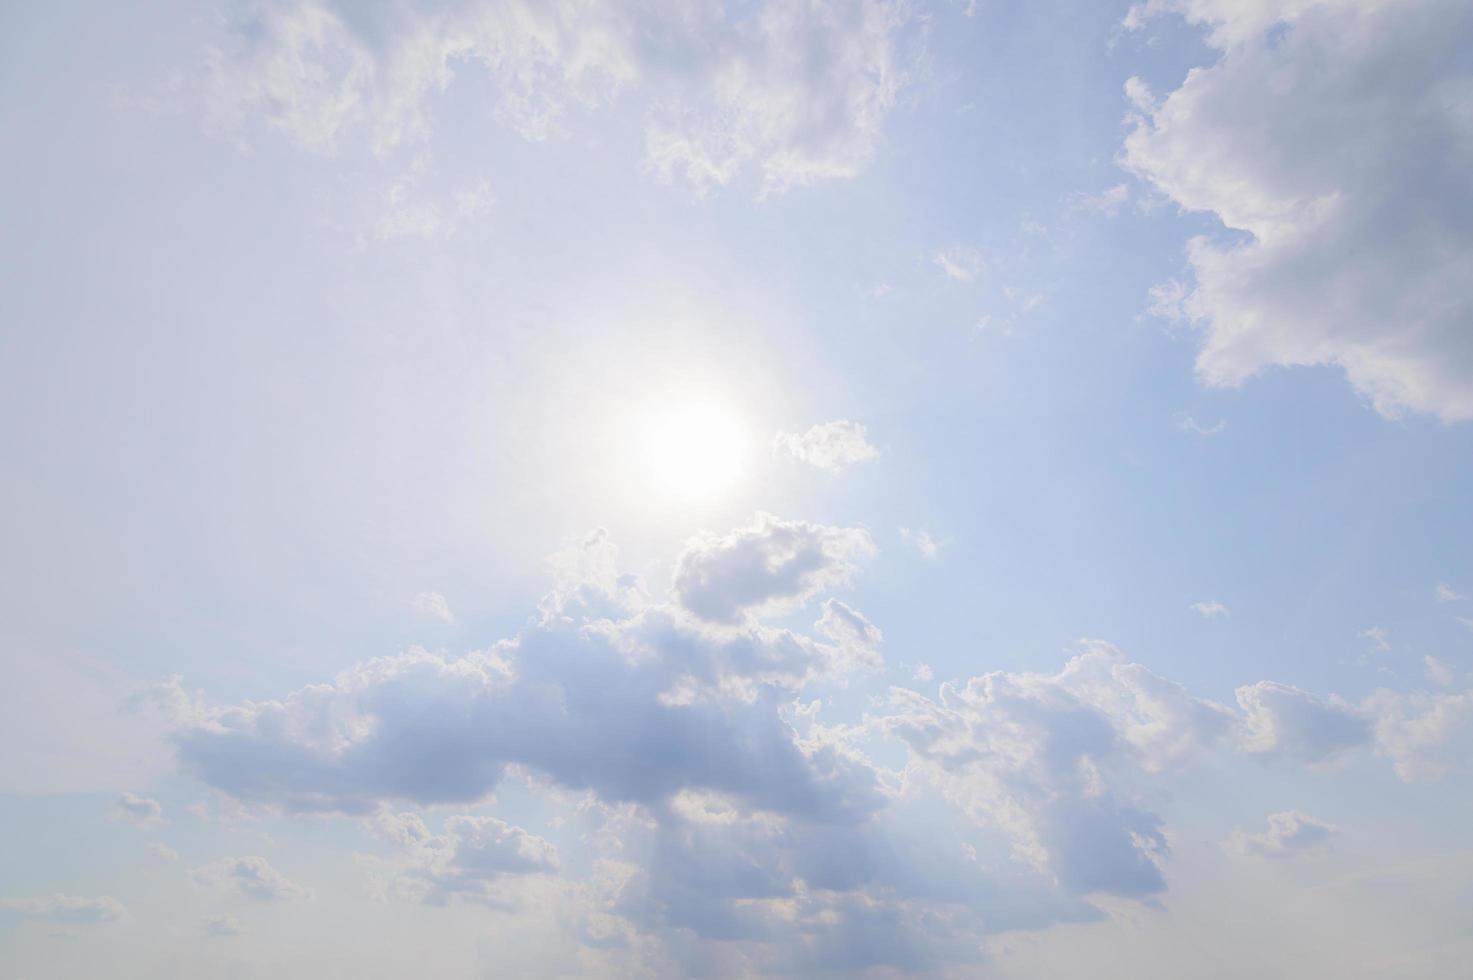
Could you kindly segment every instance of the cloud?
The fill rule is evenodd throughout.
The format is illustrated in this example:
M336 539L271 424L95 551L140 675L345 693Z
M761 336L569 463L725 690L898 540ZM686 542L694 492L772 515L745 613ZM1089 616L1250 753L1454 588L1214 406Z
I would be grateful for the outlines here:
M1182 430L1204 437L1209 437L1218 435L1225 431L1227 424L1226 420L1220 420L1210 425L1203 424L1190 415L1183 415L1178 418L1177 427ZM1171 300L1158 296L1153 302L1153 307L1156 303L1169 304ZM1160 313L1156 308L1152 311Z
M413 607L416 612L436 618L448 624L454 624L455 618L444 596L434 592L425 592L417 596L414 601Z
M1436 586L1434 594L1437 602L1449 602L1462 601L1465 597L1445 583L1440 583Z
M933 258L934 264L949 278L958 282L968 283L974 281L983 268L984 262L977 249L957 247L937 252Z
M165 844L158 842L150 842L147 849L150 853L160 860L171 863L179 860L179 855L177 851Z
M226 914L213 916L206 920L202 927L205 934L212 937L227 937L242 934L245 930L241 922L233 916Z
M55 895L47 897L0 899L0 909L16 913L29 918L74 925L86 925L115 921L123 917L125 910L123 905L111 897L87 898L63 895Z
M257 856L223 858L213 863L192 869L188 872L192 881L203 887L231 890L251 899L268 901L311 898L311 890L292 882L271 866L264 858Z
M376 865L391 878L385 890L399 897L437 906L459 898L499 905L508 904L508 899L496 889L499 882L508 877L555 872L561 867L556 849L550 842L493 817L457 815L445 819L443 834L432 834L417 814L382 812L371 823L377 835L399 847L398 859Z
M1423 661L1425 674L1429 681L1445 688L1450 687L1455 683L1456 675L1452 667L1432 656L1426 655Z
M1236 699L1245 715L1243 745L1249 752L1282 755L1312 764L1333 762L1355 747L1371 744L1372 721L1364 712L1336 698L1323 699L1294 687L1267 681L1237 688Z
M1215 600L1206 600L1191 604L1190 608L1204 618L1209 619L1215 619L1229 615L1229 610L1225 605Z
M711 623L734 625L753 615L766 614L796 608L821 591L847 584L857 569L857 561L876 552L871 536L866 530L782 521L768 514L759 514L754 524L719 537L709 535L693 540L678 560L673 586L680 607Z
M802 433L779 432L774 440L774 451L784 453L797 460L819 468L836 471L853 464L871 461L879 457L879 451L868 442L865 426L844 419L814 425Z
M1468 734L1473 731L1473 691L1431 693L1423 691L1399 692L1380 690L1368 698L1364 707L1373 720L1375 754L1392 760L1397 775L1408 781L1427 781L1441 778L1456 766L1464 764L1469 754Z
M1368 640L1374 652L1381 653L1387 653L1392 649L1389 640L1389 632L1384 628L1377 626L1373 626L1361 631L1357 634L1360 638Z
M915 548L920 555L927 559L933 559L938 556L942 545L927 531L923 529L912 529L901 526L900 531L903 540Z
M1234 833L1225 845L1229 850L1242 856L1262 857L1282 859L1327 848L1332 837L1338 833L1338 828L1296 811L1284 811L1268 816L1268 830L1259 834Z
M367 16L348 4L306 1L266 7L210 54L204 87L209 128L240 140L256 118L316 151L330 152L350 135L364 133L378 154L427 136L426 102L452 85L459 73L481 72L489 79L494 118L523 138L540 141L558 132L574 112L610 107L620 96L635 102L644 121L646 166L667 178L681 177L700 189L729 183L749 171L760 176L762 194L856 175L869 163L906 77L896 50L896 33L906 20L904 5L883 0L845 0L824 5L773 0L729 16L720 5L620 2L573 6L517 1L405 6ZM415 216L397 208L387 234L418 234L442 218L437 207Z
M113 806L115 813L142 828L148 828L160 826L165 823L162 806L158 801L128 792L124 792L114 802Z
M1228 709L1191 696L1183 688L1128 662L1110 645L1092 641L1056 675L996 672L973 678L960 688L945 682L936 701L911 691L892 688L892 712L874 723L907 743L918 767L979 824L1006 828L1018 855L1055 875L1072 892L1144 897L1166 887L1157 863L1169 850L1158 818L1112 789L1113 777L1133 770L1159 772L1191 763L1231 730L1233 719Z
M1225 0L1153 0L1133 8L1126 26L1141 26L1150 14L1175 11L1204 28L1217 54L1212 64L1191 70L1179 88L1158 101L1136 79L1126 88L1136 110L1121 163L1185 210L1213 213L1238 239L1199 237L1187 249L1195 283L1179 297L1178 312L1206 331L1195 367L1207 384L1234 386L1270 366L1331 365L1343 370L1351 383L1386 416L1414 410L1452 421L1473 418L1473 335L1465 328L1473 309L1473 191L1465 177L1473 165L1473 82L1457 52L1473 26L1473 8L1456 0L1362 2L1355 0L1232 2Z

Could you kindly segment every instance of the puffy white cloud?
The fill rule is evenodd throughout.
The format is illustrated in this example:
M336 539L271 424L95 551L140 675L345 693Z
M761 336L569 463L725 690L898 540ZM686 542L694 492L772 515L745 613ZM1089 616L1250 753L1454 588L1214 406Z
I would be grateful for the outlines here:
M1234 833L1225 844L1229 850L1241 855L1282 859L1325 848L1333 836L1338 833L1338 828L1296 811L1284 811L1268 816L1268 829L1260 834Z
M694 0L551 4L520 0L381 7L369 13L340 3L301 0L265 6L210 56L205 88L210 126L237 137L256 116L314 149L330 150L348 133L365 130L379 153L426 133L425 102L452 84L458 72L483 71L492 82L494 116L525 139L545 139L574 110L606 106L627 91L639 98L646 121L646 163L657 173L682 176L699 188L728 183L750 169L759 173L764 193L857 174L869 161L905 78L897 56L895 34L904 21L905 6L888 0L770 0L744 12ZM393 224L391 233L420 233L425 221ZM418 214L438 225L439 214Z
M868 442L866 430L862 424L844 419L814 425L802 433L779 432L774 440L774 451L784 453L792 458L822 469L839 470L853 464L871 461L879 457L879 451Z
M1334 365L1385 415L1413 409L1450 421L1473 418L1473 335L1466 327L1473 308L1473 192L1465 176L1473 167L1473 74L1459 53L1473 25L1473 8L1454 0L1152 0L1133 9L1127 25L1140 26L1148 15L1172 10L1205 27L1220 55L1213 64L1191 70L1180 87L1158 102L1136 79L1127 91L1138 112L1122 153L1123 164L1186 210L1211 212L1243 238L1235 242L1196 238L1187 250L1195 282L1177 293L1176 312L1206 328L1196 372L1208 384L1233 386L1269 366Z
M1435 587L1434 596L1438 602L1454 602L1464 600L1464 596L1445 583L1440 583Z
M1242 742L1246 750L1254 753L1282 755L1312 764L1333 762L1352 749L1371 744L1372 722L1366 713L1338 698L1325 699L1291 686L1268 681L1237 688L1236 699L1245 715Z
M1407 781L1436 780L1467 758L1469 746L1467 735L1473 731L1473 691L1449 692L1399 692L1380 690L1367 699L1364 708L1374 720L1375 754L1391 759L1397 774Z
M719 536L708 535L692 541L677 563L674 586L677 601L686 610L712 623L735 624L753 615L777 612L800 605L822 590L846 584L857 569L857 561L875 552L872 538L866 530L782 521L768 514L758 514L754 525Z
M62 895L44 897L0 899L0 909L20 914L28 918L45 920L59 923L84 925L115 921L125 914L124 905L110 897L90 898Z
M157 800L140 796L130 792L124 792L114 802L113 807L117 814L141 827L155 827L165 823L162 806Z
M1113 777L1135 769L1156 772L1190 763L1230 730L1234 720L1226 708L1191 696L1182 688L1126 661L1113 647L1095 641L1055 675L993 673L970 679L963 688L943 683L938 701L899 688L892 691L893 712L875 723L906 741L920 769L936 781L944 793L980 823L1006 828L1019 855L1050 871L1072 892L1144 896L1165 888L1156 860L1167 851L1158 818L1119 796L1112 788Z
M291 881L270 865L264 858L257 856L223 858L215 862L189 870L190 878L199 886L232 890L251 899L269 901L308 898L312 894L310 890Z

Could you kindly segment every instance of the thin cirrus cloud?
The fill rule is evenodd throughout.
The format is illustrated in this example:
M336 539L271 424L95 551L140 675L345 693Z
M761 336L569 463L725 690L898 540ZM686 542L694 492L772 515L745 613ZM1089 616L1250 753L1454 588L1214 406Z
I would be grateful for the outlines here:
M364 819L388 853L364 861L384 898L436 905L461 901L513 909L535 888L552 887L594 948L686 930L699 937L733 939L752 969L870 968L945 948L937 923L977 938L1000 930L1095 918L1091 895L1146 900L1168 889L1169 829L1141 789L1238 751L1289 766L1333 767L1366 752L1389 759L1402 779L1439 778L1459 763L1473 706L1473 692L1380 691L1359 705L1268 681L1240 687L1233 707L1200 696L1093 640L1056 673L997 671L941 687L935 697L895 687L859 727L826 725L796 694L883 667L880 630L857 610L829 596L811 632L774 627L765 617L792 612L849 583L871 546L864 532L760 516L746 527L691 542L677 562L677 586L664 603L630 586L604 533L586 537L587 559L560 561L557 587L568 595L541 603L542 617L515 637L459 659L418 650L376 659L278 700L215 708L175 682L160 689L185 770L242 803L285 811L337 812ZM587 797L601 816L599 871L571 892L554 887L575 871L549 839L498 818L452 812L435 831L410 807L478 805L515 771ZM901 831L917 793L934 793L1000 856L952 867L960 841L917 843ZM262 900L307 894L259 857L221 859L190 872L196 882ZM901 792L863 747L872 738L893 739L906 749L909 790ZM1244 848L1292 850L1313 840L1318 825L1295 817ZM863 950L845 944L877 916L889 925Z
M1465 327L1473 307L1473 224L1466 219L1473 200L1466 174L1473 166L1473 118L1466 110L1468 73L1458 53L1473 26L1473 9L1457 0L1412 0L1236 3L1229 0L1150 0L1131 9L1126 26L1148 30L1153 16L1172 11L1206 28L1216 61L1190 71L1182 85L1158 99L1136 78L1127 87L1136 112L1121 158L1124 165L1184 210L1208 212L1248 239L1231 245L1199 236L1187 250L1194 281L1162 294L1158 310L1198 322L1207 331L1196 365L1198 376L1211 385L1235 385L1271 366L1335 365L1382 414L1428 413L1449 421L1473 418L1473 337Z
M493 115L525 140L542 140L562 129L578 113L607 109L622 98L643 105L646 168L704 191L752 174L764 194L856 175L868 164L907 77L896 36L907 20L906 6L886 0L854 0L818 5L767 2L731 19L719 6L670 7L629 2L571 7L525 2L460 4L426 12L400 7L373 31L351 6L310 0L266 8L212 54L203 85L209 128L241 140L256 117L315 151L330 152L347 139L363 135L379 155L425 136L430 127L425 105L464 72L483 71L493 83ZM422 221L392 230L414 233Z

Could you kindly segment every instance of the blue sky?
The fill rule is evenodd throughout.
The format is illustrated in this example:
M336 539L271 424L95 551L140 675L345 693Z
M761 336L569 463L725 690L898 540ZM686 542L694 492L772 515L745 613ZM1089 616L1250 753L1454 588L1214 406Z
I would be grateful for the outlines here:
M325 3L37 5L0 12L0 119L8 135L0 203L0 572L0 828L0 958L12 976L435 976L1446 977L1470 950L1468 737L1473 725L1473 195L1473 14L1442 0L1148 0L1144 3L658 2Z

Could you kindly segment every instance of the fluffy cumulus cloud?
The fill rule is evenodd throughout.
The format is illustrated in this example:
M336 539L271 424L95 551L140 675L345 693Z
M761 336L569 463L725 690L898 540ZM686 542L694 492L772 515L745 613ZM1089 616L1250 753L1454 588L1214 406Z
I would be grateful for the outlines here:
M1137 79L1127 89L1137 109L1122 163L1184 209L1215 214L1239 239L1198 238L1188 248L1194 283L1162 294L1176 314L1202 324L1206 337L1196 365L1199 376L1212 385L1233 385L1272 365L1334 365L1385 415L1415 410L1453 421L1473 416L1473 210L1473 70L1460 52L1473 26L1473 8L1459 0L1150 0L1133 8L1127 25L1143 26L1151 15L1173 11L1202 26L1219 54L1214 64L1192 70L1180 87L1157 100Z
M191 881L200 886L234 892L245 897L261 901L274 901L307 898L312 894L310 890L288 879L263 858L258 856L229 857L189 870Z
M753 172L765 193L858 174L872 157L906 76L897 53L897 32L904 22L904 5L886 0L775 0L739 8L691 0L554 4L468 0L447 4L367 6L302 0L266 5L211 55L205 85L210 125L237 138L258 118L314 149L329 152L349 134L365 133L378 153L427 134L426 102L464 72L481 72L492 81L494 116L528 140L556 133L574 111L609 106L627 92L645 118L646 166L668 177L680 176L701 190Z
M844 419L814 425L802 433L779 432L774 440L774 451L819 468L837 471L853 464L871 461L879 457L879 450L869 443L865 427L861 424Z
M62 895L44 897L0 899L0 910L16 913L25 917L62 924L87 925L116 921L124 916L125 910L121 903L110 897L88 898Z
M1128 785L1132 772L1158 772L1190 763L1233 728L1232 713L1130 662L1108 644L1092 643L1056 675L993 673L971 679L963 687L944 683L936 700L900 688L892 692L892 712L877 722L908 745L918 769L979 823L1007 829L1016 854L1053 875L1073 892L1144 896L1161 890L1165 884L1157 863L1168 849L1158 819L1115 788L1117 780Z
M821 592L844 586L873 545L864 531L758 516L750 525L689 542L663 600L617 569L617 553L603 531L588 536L554 558L554 591L515 637L458 657L415 650L367 662L279 700L216 706L172 681L156 693L174 719L180 762L189 773L247 806L360 817L383 850L358 856L379 898L433 905L473 903L499 909L552 908L612 974L633 968L626 954L671 975L855 972L874 967L922 973L975 958L988 934L1101 917L1099 896L1146 900L1166 888L1167 828L1150 803L1173 774L1237 750L1315 766L1360 753L1388 757L1404 778L1433 778L1456 761L1470 712L1467 692L1380 692L1356 706L1266 681L1239 689L1236 708L1200 697L1095 640L1054 673L995 672L941 687L935 697L897 687L858 724L825 724L820 694L883 667L881 630L852 605ZM572 837L516 825L484 812L507 779L534 788L557 807L575 803L584 831ZM221 859L190 872L196 883L266 900L307 894L260 857ZM1253 853L1306 848L1321 825L1294 815L1241 844ZM779 628L769 617L816 605L811 629ZM894 770L875 761L870 746L892 740L906 751Z
M1258 834L1236 833L1225 843L1229 850L1242 856L1263 857L1280 859L1325 849L1334 835L1338 833L1338 828L1296 811L1286 811L1269 815L1267 831Z
M714 623L733 624L752 614L770 613L802 604L818 592L847 582L856 570L857 561L876 550L868 531L782 521L761 513L755 525L720 536L708 536L695 540L680 558L675 575L675 593L681 606L700 618Z

